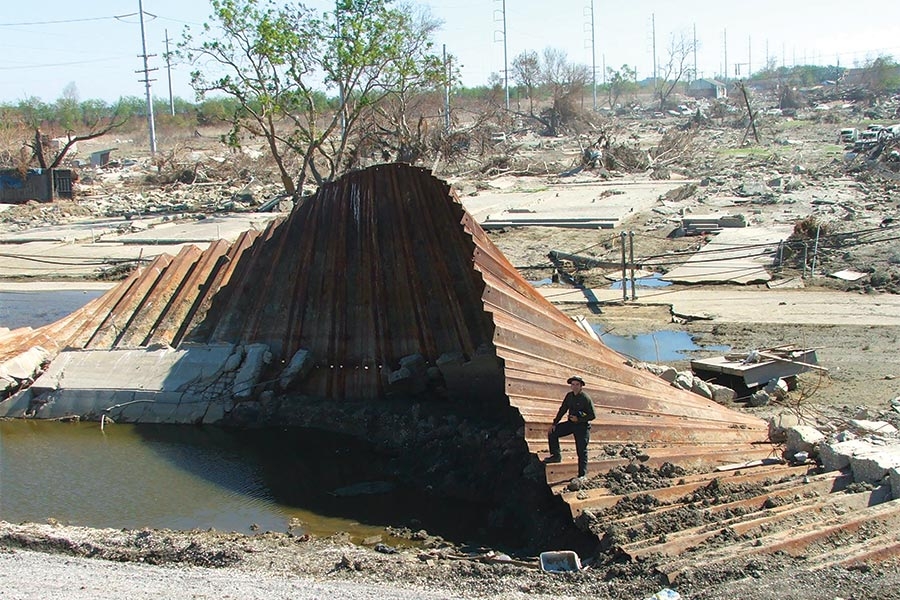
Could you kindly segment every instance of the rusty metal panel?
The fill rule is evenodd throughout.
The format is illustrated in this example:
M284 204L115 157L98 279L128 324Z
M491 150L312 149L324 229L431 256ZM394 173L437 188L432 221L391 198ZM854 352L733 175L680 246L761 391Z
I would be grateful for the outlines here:
M218 242L205 251L184 250L168 264L165 259L107 293L68 345L96 348L186 342L267 343L279 365L301 349L310 350L316 366L296 391L325 398L376 398L386 394L386 377L405 355L419 354L432 366L443 355L460 354L467 362L487 353L497 357L497 378L505 382L505 400L522 413L530 440L551 421L566 390L565 379L574 372L586 377L601 415L610 415L597 439L628 439L630 425L638 439L657 442L734 441L765 438L763 421L727 410L688 392L677 390L651 374L628 367L622 357L591 338L532 288L464 209L454 191L424 169L399 165L382 165L353 173L323 186L315 196L303 199L287 218L272 223L260 234L242 236L233 246Z

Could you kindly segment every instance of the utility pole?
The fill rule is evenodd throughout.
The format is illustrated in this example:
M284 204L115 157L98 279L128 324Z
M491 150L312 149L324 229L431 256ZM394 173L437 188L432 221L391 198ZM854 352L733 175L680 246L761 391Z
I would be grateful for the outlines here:
M728 80L728 69L727 46L727 28L723 30L723 37L724 59L724 79L723 83L727 84Z
M508 65L507 42L506 2L506 0L501 0L502 4L501 14L503 43L504 67L504 72L505 106L508 111L510 107L508 76ZM496 20L496 10L495 12L495 22Z
M144 13L142 7L142 0L138 0L142 47L142 54L144 69L135 72L144 74L144 80L138 80L145 83L147 109L150 143L150 149L152 156L156 151L156 138L152 99L151 88L151 80L149 76L150 72L157 70L156 68L150 69L148 63L148 59L151 55L147 54L144 20Z
M697 45L696 26L696 22L693 25L693 47L694 71L693 78L698 80L699 76L697 56Z
M445 72L445 88L444 109L445 117L444 122L445 128L445 132L449 132L451 127L450 110L450 90L452 73L449 58L448 60L446 49L446 43L443 46L443 57Z
M596 54L595 17L594 0L591 0L590 7L590 34L592 63L592 85L593 89L592 93L593 99L593 111L597 112L597 99Z
M752 61L751 59L752 55L752 37L748 35L748 52L747 75L748 80L752 75L752 65L751 67Z
M165 29L165 38L166 50L165 54L167 70L168 80L169 101L170 107L170 113L173 117L175 114L175 108L172 88L171 65L171 55L169 49L169 44L170 40L168 37L167 29Z
M652 37L653 64L653 72L654 88L656 87L657 81L657 67L656 44L655 17L655 13L651 13Z

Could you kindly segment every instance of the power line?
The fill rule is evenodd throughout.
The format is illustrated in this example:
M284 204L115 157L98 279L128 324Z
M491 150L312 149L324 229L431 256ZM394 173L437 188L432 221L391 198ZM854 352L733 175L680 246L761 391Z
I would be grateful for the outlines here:
M0 71L23 70L28 70L40 68L70 66L112 61L121 60L125 57L120 56L118 57L111 57L89 60L58 63L53 63L33 65L17 66L0 67Z
M119 19L136 15L138 13L131 13L123 15L118 15L99 17L85 18L62 20L26 22L10 23L0 23L0 27L28 26L37 25L66 24L70 23Z

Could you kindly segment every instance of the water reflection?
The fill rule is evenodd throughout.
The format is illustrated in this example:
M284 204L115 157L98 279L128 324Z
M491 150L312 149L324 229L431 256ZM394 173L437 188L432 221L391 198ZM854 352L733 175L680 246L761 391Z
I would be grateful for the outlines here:
M698 346L688 332L680 331L664 330L643 334L621 336L610 332L604 332L603 326L599 324L593 324L592 326L606 346L624 355L643 362L668 362L688 359L691 352L701 350L725 353L731 350L730 346L724 345Z
M312 430L240 431L207 427L107 425L102 433L97 423L66 424L54 422L8 421L0 423L0 519L13 522L43 521L51 517L65 523L95 527L132 528L216 529L249 532L251 523L259 526L259 530L286 531L292 518L304 522L304 531L320 536L346 530L356 539L382 534L385 525L422 529L455 541L472 541L481 524L472 516L488 512L462 503L424 497L390 480L390 459L376 455L361 442Z

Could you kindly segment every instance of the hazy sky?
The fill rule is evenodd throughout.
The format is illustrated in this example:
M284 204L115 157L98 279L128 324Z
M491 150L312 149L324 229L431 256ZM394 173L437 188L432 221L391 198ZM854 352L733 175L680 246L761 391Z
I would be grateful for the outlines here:
M637 68L639 79L653 74L653 24L655 20L657 58L664 62L672 34L692 36L696 27L698 72L707 78L723 72L727 39L729 74L734 75L736 62L745 74L747 62L756 71L770 55L780 64L837 64L848 66L885 53L900 59L900 3L896 0L869 0L861 4L832 0L757 0L745 3L732 0L638 1L586 0L505 0L508 61L524 50L562 49L571 61L591 65L591 8L593 3L597 77L602 82L602 65L618 68L625 63ZM69 0L44 0L40 2L2 1L0 14L0 101L14 102L33 95L49 102L60 97L68 83L75 83L80 99L99 98L110 101L122 96L143 96L141 48L137 0L92 0L76 3ZM427 6L445 24L436 37L438 52L445 43L449 52L459 58L464 85L486 84L490 74L504 69L503 0L424 0L416 3ZM211 12L206 0L144 0L145 24L148 53L158 55L151 59L154 97L168 98L168 83L164 59L166 29L174 47L188 23L197 29ZM190 65L172 64L173 94L192 101L194 97L189 85ZM330 0L308 0L305 5L322 10L334 6Z

